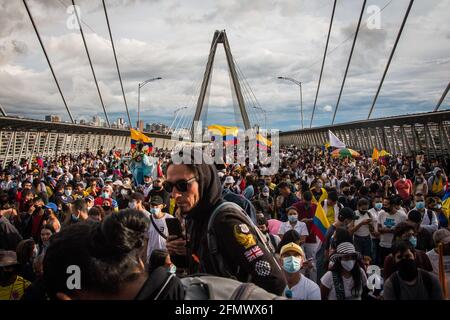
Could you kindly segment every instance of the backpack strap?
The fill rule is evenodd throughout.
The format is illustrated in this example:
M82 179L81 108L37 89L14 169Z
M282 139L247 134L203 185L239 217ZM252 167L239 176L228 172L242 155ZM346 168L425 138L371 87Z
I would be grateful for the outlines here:
M158 300L158 299L161 294L165 289L172 279L173 278L175 277L175 274L170 274L170 275L164 284L161 288L157 295L155 296L154 300Z
M398 274L398 270L397 272L394 272L391 277L392 278L391 281L393 286L394 292L395 300L400 300L401 296L401 291L399 278Z
M223 257L219 252L216 233L214 229L215 221L220 213L223 212L225 207L234 208L236 212L239 212L240 217L249 225L256 234L259 240L264 246L269 253L274 253L274 249L269 241L264 236L261 232L243 210L240 206L232 202L223 202L217 206L211 215L208 222L207 233L207 242L213 268L216 275L223 275L227 277L234 278L225 267L225 263ZM277 266L281 269L281 268L274 258Z
M422 276L423 282L426 289L427 293L429 297L430 298L432 294L433 286L431 277L429 272L425 271L426 270L419 269L419 272Z
M150 215L150 219L152 224L154 228L160 236L166 240L167 240L168 237L160 231L155 222L152 215Z
M334 272L333 270L332 275L332 276L334 287L335 292L337 300L345 300L345 290L342 277L338 272Z
M427 210L427 214L429 219L429 225L432 225L432 211L428 209L425 210Z

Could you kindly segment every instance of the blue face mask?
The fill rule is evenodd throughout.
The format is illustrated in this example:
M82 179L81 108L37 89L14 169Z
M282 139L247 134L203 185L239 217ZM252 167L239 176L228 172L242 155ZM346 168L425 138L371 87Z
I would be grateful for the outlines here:
M173 263L168 269L168 273L173 274L177 273L176 272L176 267Z
M161 210L160 208L150 208L151 215L152 214L156 215L158 214L162 211Z
M411 236L409 239L409 241L415 249L416 245L417 247L417 238L415 236Z
M383 206L383 204L381 203L375 203L374 208L377 210L381 210Z
M298 217L294 215L289 215L288 218L289 222L292 222L293 223L298 221Z
M425 202L421 201L420 202L416 202L416 209L420 210L425 208Z
M283 258L283 268L286 272L290 273L294 273L298 272L301 268L301 258L296 257L292 256L287 257Z
M103 198L105 199L109 199L109 194L107 192L103 192L102 195Z

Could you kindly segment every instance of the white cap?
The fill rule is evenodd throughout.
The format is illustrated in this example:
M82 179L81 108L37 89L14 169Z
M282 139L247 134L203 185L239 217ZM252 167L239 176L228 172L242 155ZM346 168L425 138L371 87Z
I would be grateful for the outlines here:
M234 176L228 176L225 178L225 182L223 183L228 184L234 184L235 182L234 178L232 177Z
M116 186L122 186L123 184L121 180L117 180L113 182L113 185Z
M225 174L221 171L219 171L218 174L219 178L222 179Z

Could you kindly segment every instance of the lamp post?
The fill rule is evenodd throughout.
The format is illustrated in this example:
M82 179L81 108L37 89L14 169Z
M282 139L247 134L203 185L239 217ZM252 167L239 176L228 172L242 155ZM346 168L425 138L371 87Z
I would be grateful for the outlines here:
M174 119L171 125L170 126L171 130L174 125L178 116L179 111L184 110L182 109L186 109L189 107L181 107L177 109L174 112Z
M163 78L159 77L155 77L147 80L143 82L138 84L138 118L137 123L139 123L140 119L140 89L144 86L149 83L157 80L161 80Z
M283 80L289 81L294 83L299 86L300 90L300 105L301 117L302 129L304 129L303 113L302 98L302 84L301 82L291 78L287 77L285 77L279 76L278 79Z

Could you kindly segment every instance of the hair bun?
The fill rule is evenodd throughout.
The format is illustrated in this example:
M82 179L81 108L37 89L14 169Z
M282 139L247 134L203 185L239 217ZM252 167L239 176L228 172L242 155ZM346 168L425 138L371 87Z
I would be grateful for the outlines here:
M98 226L94 232L92 245L94 250L94 255L98 257L113 257L126 255L133 250L143 248L145 234L148 228L149 221L145 214L137 210L127 209L121 211L118 213L114 213L105 218Z

